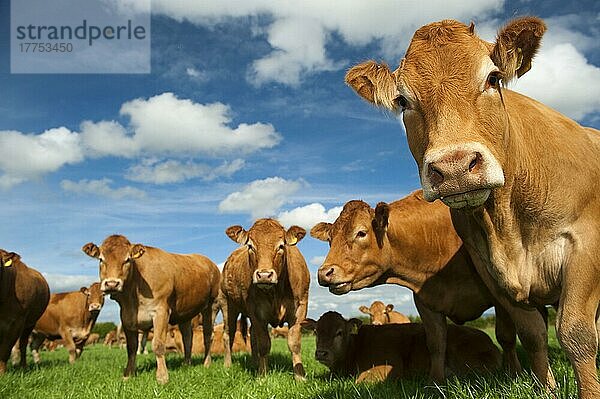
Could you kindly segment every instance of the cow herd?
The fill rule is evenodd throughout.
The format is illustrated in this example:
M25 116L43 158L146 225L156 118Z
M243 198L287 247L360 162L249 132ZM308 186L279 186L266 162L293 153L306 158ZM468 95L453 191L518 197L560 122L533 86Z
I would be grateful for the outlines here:
M239 315L251 321L250 345L261 376L267 373L271 338L268 327L288 326L287 339L296 380L306 379L301 357L301 328L317 331L316 358L335 373L355 374L360 382L425 373L438 383L451 375L497 370L502 365L512 375L522 371L516 352L516 336L520 339L536 379L549 391L556 387L548 359L546 305L557 307L557 336L574 369L581 398L600 398L596 364L598 337L596 327L600 298L600 193L594 183L600 181L600 132L580 125L536 101L505 88L506 83L528 71L546 28L540 18L526 17L513 20L500 30L494 44L477 37L473 27L449 19L418 28L399 67L393 72L385 65L370 60L348 70L346 83L370 103L402 115L409 147L418 167L422 189L400 200L371 207L363 201L349 201L334 223L317 223L309 234L331 246L317 273L318 282L336 296L381 284L397 284L411 289L423 324L408 323L388 305L379 302L360 310L372 317L371 326L329 311L318 320L306 319L310 276L306 263L297 246L307 232L297 225L286 229L274 219L259 219L247 230L237 225L226 228L226 235L237 244L220 273L215 263L201 255L178 255L130 241L122 235L111 235L99 245L87 243L82 251L99 261L100 284L80 292L77 301L88 301L90 315L81 330L64 333L65 315L43 314L59 299L51 297L42 275L24 265L17 254L0 250L0 373L4 372L11 348L19 340L22 366L28 337L62 336L67 344L71 361L78 355L78 338L95 322L93 300L99 289L119 303L128 356L124 377L134 375L139 332L153 328L152 348L157 360L156 378L161 384L169 381L164 357L170 325L178 325L186 363L190 361L193 338L192 318L201 314L205 366L210 366L214 316L221 309L223 317L224 366L231 366L231 349ZM447 318L458 324L477 318L493 306L496 316L496 338L502 349L502 355L485 333L447 323Z

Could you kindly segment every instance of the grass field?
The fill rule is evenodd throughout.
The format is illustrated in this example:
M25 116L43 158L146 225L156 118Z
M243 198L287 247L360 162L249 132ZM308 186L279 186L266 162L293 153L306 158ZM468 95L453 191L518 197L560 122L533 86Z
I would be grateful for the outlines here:
M81 358L73 365L68 365L68 354L63 348L52 353L42 352L42 363L38 366L31 366L26 371L10 368L8 373L0 379L0 399L14 399L120 398L128 399L169 398L386 398L521 398L525 399L551 397L535 388L532 378L526 375L511 379L503 375L475 376L460 380L452 379L444 387L436 387L424 377L395 383L365 384L357 385L350 379L331 378L326 368L315 361L313 356L315 345L314 337L304 337L302 350L307 379L305 383L296 383L293 379L290 357L285 339L274 339L270 362L271 370L266 378L257 378L249 354L235 355L233 366L229 369L222 368L222 357L216 357L211 367L206 370L202 365L202 357L194 357L192 367L182 365L182 355L170 354L167 360L171 381L163 387L155 382L155 363L153 355L138 355L138 376L124 382L121 377L126 359L125 350L107 348L101 345L86 348ZM572 371L556 340L553 329L551 329L550 348L551 362L559 387L558 396L562 398L576 397L576 389ZM520 350L522 360L525 355Z

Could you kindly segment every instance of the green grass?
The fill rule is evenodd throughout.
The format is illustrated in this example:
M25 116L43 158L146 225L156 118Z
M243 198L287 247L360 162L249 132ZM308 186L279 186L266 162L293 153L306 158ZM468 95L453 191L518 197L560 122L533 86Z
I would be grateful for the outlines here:
M63 348L52 353L42 352L42 363L38 366L30 366L25 372L11 367L5 376L0 377L0 398L29 399L108 398L112 399L189 398L345 398L521 398L526 399L550 397L536 388L533 379L527 375L512 379L501 374L489 376L471 376L462 380L451 379L446 386L436 387L424 377L395 383L364 384L356 385L351 378L343 379L330 377L327 369L314 360L314 337L303 337L302 353L308 381L301 383L294 382L290 357L285 339L274 339L270 360L270 372L265 378L255 377L255 368L248 353L235 355L233 365L230 369L224 369L221 357L215 357L212 366L207 369L202 366L202 356L194 357L192 366L183 366L181 354L169 354L167 360L170 382L163 387L155 382L155 363L153 355L138 355L138 376L124 382L121 376L126 360L125 350L105 348L102 344L86 348L81 358L73 365L68 365L68 354ZM552 330L550 340L551 363L559 386L558 397L563 398L576 397L576 388L572 370L561 350ZM519 354L523 360L524 355L521 350Z

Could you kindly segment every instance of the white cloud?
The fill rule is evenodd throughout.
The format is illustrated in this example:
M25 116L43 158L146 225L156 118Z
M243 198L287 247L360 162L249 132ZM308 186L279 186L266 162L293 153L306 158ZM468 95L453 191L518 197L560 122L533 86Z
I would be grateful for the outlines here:
M80 124L81 137L85 151L92 157L117 156L122 157L133 157L139 150L139 144L135 141L133 137L129 136L125 128L119 123L115 121L101 121L99 122L85 121Z
M323 263L326 257L327 256L315 256L311 258L309 262L312 265L317 266L321 266Z
M148 152L156 154L191 154L202 153L210 155L220 155L234 153L250 153L263 148L270 148L279 143L281 137L270 124L259 123L249 124L243 123L234 128L229 127L231 120L229 106L221 103L204 104L196 103L188 99L179 99L172 93L165 93L146 99L140 98L124 103L121 108L121 114L130 117L130 123L134 133L134 139L139 145L140 151Z
M77 182L66 180L61 181L61 188L66 191L84 195L94 195L111 198L117 200L129 198L136 199L141 199L146 197L145 192L136 188L129 186L114 188L110 187L112 180L106 178L98 180L92 180L84 179Z
M245 165L243 159L237 159L230 162L225 162L215 168L207 164L190 161L184 163L176 160L159 161L156 159L145 159L140 163L129 168L124 177L133 181L148 183L161 184L178 183L189 179L200 178L205 181L210 181L220 177L229 177L239 170Z
M48 129L39 135L27 134L16 131L0 131L0 148L4 149L0 162L0 170L4 173L0 178L0 186L7 188L24 181L32 179L57 170L64 165L81 162L85 158L80 143L79 135L64 127Z
M187 76L194 80L198 81L202 81L206 79L205 73L204 73L193 67L187 67L185 72Z
M271 53L253 63L248 79L256 85L272 81L297 86L304 75L326 70L342 68L342 64L329 59L326 48L329 39L334 32L350 45L364 45L376 39L382 39L381 47L385 57L396 58L404 51L413 31L424 23L445 18L453 18L466 21L485 18L494 12L500 11L504 0L471 0L456 2L437 0L425 2L416 0L410 1L380 0L375 3L363 0L347 0L342 3L317 0L305 0L300 7L297 2L276 0L259 0L239 2L200 2L192 0L173 1L167 0L153 1L153 12L164 14L178 20L187 20L200 25L211 25L232 18L263 15L268 15L272 17L267 26L256 29L257 34L264 34L272 49Z
M309 230L315 225L320 222L326 222L333 223L339 215L343 207L335 207L328 210L320 203L313 203L305 206L295 208L289 211L284 211L279 214L277 218L284 226L288 227L292 225L297 225Z
M240 191L229 194L219 205L219 211L226 213L249 213L252 218L257 218L270 216L274 216L277 212L279 208L289 201L289 197L299 190L304 183L301 181L286 180L280 177L272 177L261 180L256 180L250 183Z
M78 291L82 287L89 287L93 283L99 281L99 276L81 275L69 275L46 273L42 273L47 281L51 291L54 293L59 292Z

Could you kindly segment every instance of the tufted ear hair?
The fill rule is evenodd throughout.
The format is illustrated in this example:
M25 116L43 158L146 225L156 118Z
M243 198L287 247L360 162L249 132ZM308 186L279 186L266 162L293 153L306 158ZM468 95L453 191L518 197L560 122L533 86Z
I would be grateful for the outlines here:
M372 222L372 226L375 233L376 238L379 248L383 248L383 239L385 235L387 229L389 216L389 206L386 202L381 202L377 204L375 210L375 214L374 218Z
M130 252L130 257L133 259L137 259L141 257L146 251L146 247L142 244L135 244L131 247Z
M86 287L81 287L79 291L85 295L89 296L90 293L88 288Z
M345 82L361 97L374 105L383 107L394 112L400 111L397 101L398 91L395 78L387 65L382 63L378 63L372 60L369 60L353 67L346 73Z
M22 258L17 253L13 252L8 252L10 253L5 253L1 260L3 268L4 267L11 267L14 263L19 261Z
M245 245L247 243L248 239L248 235L247 231L243 229L243 227L238 225L234 225L227 228L225 232L228 237L233 241L241 245Z
M392 304L388 304L385 309L386 313L392 312L394 308L394 305Z
M304 228L297 226L293 225L295 226L292 226L286 231L285 236L285 241L287 245L291 245L291 246L295 245L304 238L306 234L306 230Z
M493 49L490 56L495 65L501 70L505 84L515 77L520 77L528 71L531 67L532 60L539 49L542 37L546 30L546 25L540 18L534 17L521 17L511 21L505 26L499 32Z
M361 312L366 314L371 315L370 309L364 305L362 305L359 307L359 311L361 311Z
M323 241L328 241L331 239L330 232L333 225L331 223L321 222L313 226L310 231L310 235L314 238Z
M89 256L95 258L99 258L100 254L100 251L98 246L91 242L89 242L82 247L82 251L88 255Z
M362 320L356 318L352 318L347 321L350 327L350 334L357 334L358 332L358 330L362 324Z
M314 319L308 318L307 318L301 322L301 327L306 330L313 331L316 329L317 323Z

